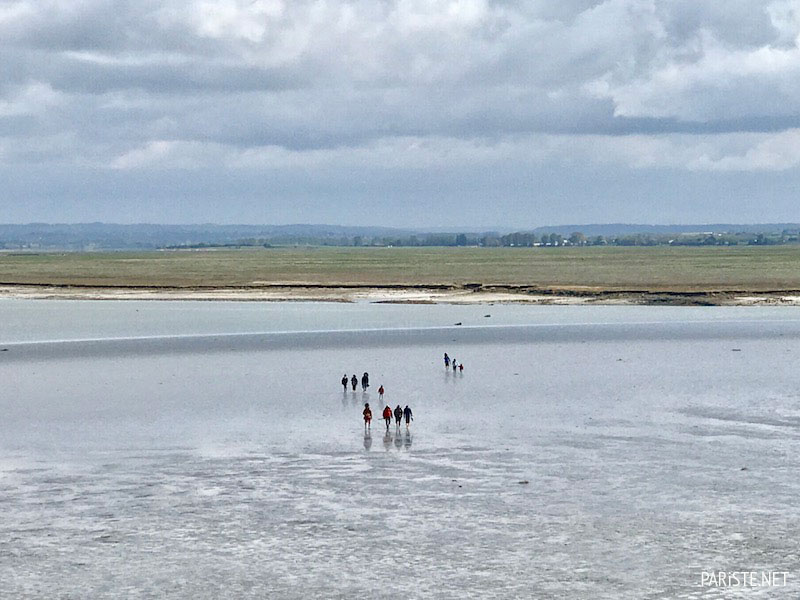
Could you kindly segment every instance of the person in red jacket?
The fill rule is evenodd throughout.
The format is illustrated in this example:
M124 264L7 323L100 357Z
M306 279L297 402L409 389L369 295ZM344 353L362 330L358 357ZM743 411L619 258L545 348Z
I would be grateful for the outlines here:
M386 430L388 431L390 426L393 414L391 407L387 405L383 410L383 417L385 421L386 425Z
M365 403L365 407L363 411L363 415L365 426L365 431L371 428L372 413L368 403Z
M378 390L379 395L379 399L381 400L383 399L384 391L385 391L383 385L381 385Z

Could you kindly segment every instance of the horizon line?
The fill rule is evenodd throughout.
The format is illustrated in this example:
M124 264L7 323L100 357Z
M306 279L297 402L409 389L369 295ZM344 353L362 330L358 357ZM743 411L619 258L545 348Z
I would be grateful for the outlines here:
M723 225L728 226L757 226L800 225L800 221L735 222L736 221L650 223L617 221L601 222L543 224L525 227L506 225L481 226L469 225L438 225L429 227L408 225L402 226L364 224L360 225L351 224L301 222L279 223L251 223L233 222L229 223L213 222L152 222L148 221L126 222L102 221L30 221L28 222L1 222L0 226L60 226L101 225L125 227L142 226L177 227L333 227L347 229L366 229L411 230L423 232L430 231L446 232L450 230L485 232L497 229L521 231L557 227L635 226L648 227L687 227L694 226L703 227Z

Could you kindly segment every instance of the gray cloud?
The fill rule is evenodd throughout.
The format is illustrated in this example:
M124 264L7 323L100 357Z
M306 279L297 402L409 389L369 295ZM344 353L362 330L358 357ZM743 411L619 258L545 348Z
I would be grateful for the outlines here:
M342 169L342 176L322 176L312 193L333 198L348 193L358 197L358 169L393 174L370 179L420 193L415 182L460 188L453 177L463 169L550 169L554 172L593 174L598 164L631 181L642 173L744 173L795 171L800 163L792 147L800 124L800 3L795 0L608 0L604 1L370 0L313 2L309 0L3 0L0 7L0 167L43 171L38 189L51 179L54 193L80 205L84 182L70 185L50 174L56 166L81 177L121 181L114 195L129 198L152 194L145 179L167 181L166 170L213 170L225 182L246 172L250 188L231 186L242 199L256 195L258 176L278 181L287 195L302 196L309 169ZM506 192L524 204L526 182L517 179L520 188ZM131 170L143 172L144 180L121 175ZM334 194L323 182L343 186ZM629 209L637 203L631 191Z

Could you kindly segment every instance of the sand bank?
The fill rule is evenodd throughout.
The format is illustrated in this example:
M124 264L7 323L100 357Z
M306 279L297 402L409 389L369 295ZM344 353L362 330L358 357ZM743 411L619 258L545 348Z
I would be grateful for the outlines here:
M800 306L800 291L764 291L760 292L731 290L689 291L608 290L595 288L537 288L513 286L408 286L339 286L297 285L273 285L238 287L176 287L154 286L147 287L125 286L102 287L96 286L0 285L0 298L86 300L172 300L243 301L300 301L398 303L440 303L463 304L518 303L541 304L678 305L711 305L730 306L781 305Z

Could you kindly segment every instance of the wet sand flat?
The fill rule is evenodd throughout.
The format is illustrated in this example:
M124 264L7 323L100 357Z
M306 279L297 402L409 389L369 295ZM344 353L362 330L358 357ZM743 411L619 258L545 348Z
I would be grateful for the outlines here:
M759 590L759 597L791 597L799 592L800 558L796 544L800 416L794 390L799 389L800 312L792 308L747 308L467 306L327 305L210 303L45 303L0 301L0 376L5 383L0 402L0 501L5 515L0 529L0 579L10 597L197 597L647 598L752 597L752 590L710 590L699 587L701 570L768 570L789 572L787 588ZM408 431L376 422L365 437L360 412L366 400L378 409L377 388L382 383L391 406L411 404L416 418ZM340 375L369 371L372 389L342 392ZM442 368L443 350L466 365L463 374Z

